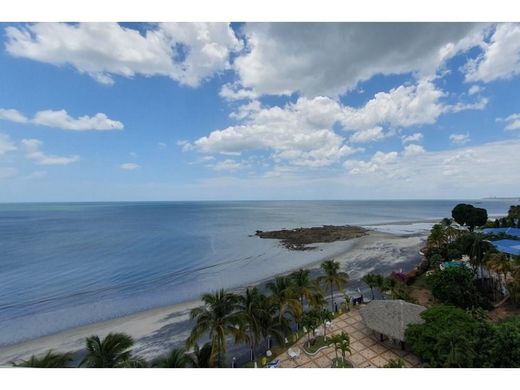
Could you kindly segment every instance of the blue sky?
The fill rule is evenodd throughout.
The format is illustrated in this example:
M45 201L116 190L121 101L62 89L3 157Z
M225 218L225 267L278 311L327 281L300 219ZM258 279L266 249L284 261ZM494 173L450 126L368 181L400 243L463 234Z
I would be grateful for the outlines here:
M474 198L486 196L518 196L520 192L520 24L333 24L264 23L90 24L2 24L0 33L0 201L202 200L215 199L348 199L409 198Z

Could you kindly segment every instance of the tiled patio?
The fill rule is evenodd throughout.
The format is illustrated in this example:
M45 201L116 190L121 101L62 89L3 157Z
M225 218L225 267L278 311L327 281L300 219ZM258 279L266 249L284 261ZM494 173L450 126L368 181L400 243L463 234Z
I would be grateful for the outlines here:
M352 355L347 355L347 359L351 362L353 366L358 368L371 367L382 367L392 359L396 360L400 357L404 360L406 367L420 367L420 361L416 356L407 351L402 351L398 345L394 345L387 341L381 343L376 336L363 322L358 308L356 307L349 312L341 315L332 322L330 334L340 333L343 331L349 334L350 338ZM300 348L301 352L300 357L293 360L288 355L287 351L277 357L280 361L280 367L289 368L327 368L331 367L332 361L335 357L335 351L333 346L323 349L313 356L309 356L304 352L302 346L307 339L305 335L294 345Z

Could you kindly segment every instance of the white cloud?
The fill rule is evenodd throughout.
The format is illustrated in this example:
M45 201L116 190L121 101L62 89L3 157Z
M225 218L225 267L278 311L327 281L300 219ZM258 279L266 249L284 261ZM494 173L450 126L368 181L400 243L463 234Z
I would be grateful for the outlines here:
M407 156L412 156L421 154L425 153L425 149L421 146L416 144L410 144L404 147L404 155Z
M105 113L98 113L91 117L87 116L83 116L76 118L71 117L65 110L60 110L56 111L50 110L44 110L36 113L32 121L35 124L61 129L79 131L96 130L100 131L105 130L122 130L124 126L121 122L109 119Z
M231 159L228 159L224 160L209 164L205 166L212 169L212 170L220 172L221 171L236 171L243 168L243 166L241 163Z
M423 137L423 134L418 132L407 136L402 136L401 138L403 145L404 143L413 142L418 142L422 141Z
M196 87L204 80L219 72L229 68L229 57L230 53L241 49L242 45L228 24L224 23L164 23L143 26L147 29L141 33L138 29L123 27L116 23L81 23L77 24L55 23L36 23L19 27L7 27L5 31L7 39L5 46L9 54L55 65L71 65L81 73L86 73L99 82L105 84L112 84L114 75L129 77L139 74L145 76L164 75L185 85Z
M355 88L358 83L378 74L386 75L412 73L418 74L419 78L432 75L441 67L446 60L474 45L481 40L483 26L463 23L272 23L247 23L243 29L247 42L247 53L238 57L234 64L240 82L243 87L260 95L269 94L290 94L297 91L306 96L337 96Z
M482 41L480 44L483 52L478 58L469 60L464 69L466 73L465 81L472 82L480 81L489 82L499 79L507 79L520 74L520 24L516 23L505 23L503 24L498 24L489 42Z
M360 191L376 187L384 190L387 195L414 196L431 196L438 194L444 197L472 193L478 196L487 196L497 193L507 193L511 194L520 191L520 187L514 184L519 182L518 166L520 166L520 140L508 140L471 147L464 147L449 151L431 152L426 152L416 155L377 152L371 159L365 161L353 160L346 161L344 165L350 178L349 185Z
M469 88L468 93L468 95L472 96L482 91L482 88L478 85L473 85Z
M235 84L228 83L223 85L218 95L226 100L230 101L234 101L248 99L256 99L259 95L251 89L245 89L241 87L235 83Z
M8 135L1 133L0 134L0 156L1 156L9 152L16 150L17 148Z
M158 142L157 145L159 149L163 149L167 148L167 144L163 142Z
M124 163L119 166L121 169L126 170L135 170L141 167L139 164L128 162L130 163Z
M506 124L505 130L519 130L520 128L520 113L514 113L516 114L512 114L505 118L497 118L496 121L499 122L505 122Z
M25 152L25 157L30 160L34 161L37 165L68 165L75 162L79 161L80 157L77 155L63 156L49 155L41 151L42 141L35 139L23 139L21 142L23 148Z
M386 137L383 131L382 127L376 125L376 127L358 131L353 134L350 138L350 142L355 143L362 143L380 140Z
M373 98L360 108L345 107L342 123L347 129L367 129L379 125L388 125L394 127L406 127L414 125L430 124L434 123L440 115L444 112L445 108L439 99L447 95L436 87L430 80L424 79L419 81L416 85L401 86L392 89L388 92L380 92L375 94Z
M479 99L479 100L472 103L468 103L458 102L456 104L452 105L446 106L445 111L447 112L451 112L455 113L468 110L481 110L485 109L489 101L489 99L485 97L483 97Z
M0 179L4 179L16 176L18 174L18 170L16 168L8 167L0 167Z
M47 176L47 172L45 171L35 171L24 177L23 178L27 180L37 179L41 179L46 177Z
M121 130L125 127L120 121L109 119L105 113L98 113L93 116L81 116L77 118L72 117L64 110L48 110L38 111L31 120L16 110L12 109L0 109L0 119L21 123L28 123L67 130L80 131L96 130L100 131L109 130Z
M0 118L1 120L5 120L17 123L26 123L28 120L25 116L16 110L14 109L6 109L0 108Z
M294 103L290 103L283 107L274 107L239 110L237 116L243 119L243 123L220 130L215 130L207 136L198 139L188 148L194 148L203 153L239 154L248 150L266 150L272 152L271 158L277 162L285 161L293 165L312 167L321 167L333 164L342 158L359 150L345 144L344 138L334 132L331 127L343 116L342 107L334 100L323 97L317 97L313 99L301 98Z
M454 144L458 144L461 145L468 143L470 140L469 132L465 134L451 134L449 137L450 142Z

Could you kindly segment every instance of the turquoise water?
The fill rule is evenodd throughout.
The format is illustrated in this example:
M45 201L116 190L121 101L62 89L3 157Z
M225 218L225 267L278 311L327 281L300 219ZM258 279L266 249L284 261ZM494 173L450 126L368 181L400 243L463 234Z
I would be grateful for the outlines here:
M246 285L313 262L348 248L349 242L324 245L321 251L290 252L272 240L263 240L253 236L255 231L327 224L377 224L447 217L457 201L422 201L327 201L189 202L0 204L0 345L6 345L81 325L133 313L147 309L197 299L203 292ZM490 214L505 214L511 202L485 200L478 206L487 208Z

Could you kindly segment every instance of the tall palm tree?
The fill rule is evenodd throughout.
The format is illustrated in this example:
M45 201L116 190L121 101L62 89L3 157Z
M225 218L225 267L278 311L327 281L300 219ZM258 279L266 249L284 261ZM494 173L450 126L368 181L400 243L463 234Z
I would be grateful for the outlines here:
M334 305L333 298L334 286L338 290L342 290L348 282L349 278L348 273L339 271L340 264L333 260L329 260L322 263L321 267L325 274L325 275L319 277L318 280L325 285L326 288L330 289L330 294L331 306L333 312L334 310Z
M292 286L293 291L299 298L302 309L304 306L304 298L309 305L313 302L317 292L316 285L310 277L310 270L300 269L292 273L289 276Z
M375 285L380 292L380 296L382 296L384 300L384 293L386 287L385 283L386 279L383 275L379 274L376 274L374 277L375 281Z
M212 352L212 348L211 343L206 343L200 348L197 343L194 346L194 350L191 357L192 363L193 368L211 368L210 359Z
M110 333L102 340L96 335L91 336L86 339L86 345L87 353L84 359L81 361L80 366L84 366L92 368L110 368L136 366L142 366L142 360L132 358L130 349L133 345L134 341L131 336L123 333Z
M240 328L240 339L241 339L248 343L250 350L250 358L252 362L254 359L254 351L262 339L263 333L263 326L267 321L266 317L271 315L268 310L267 297L259 293L257 287L253 288L247 288L244 294L238 297L237 313L240 318L241 327Z
M187 354L183 348L173 348L170 352L166 357L160 358L153 362L153 367L160 368L185 368L189 365L193 363L191 356Z
M203 306L191 310L190 319L196 322L186 343L188 348L194 345L204 334L208 333L212 347L211 350L210 364L222 367L224 363L227 346L227 336L234 336L236 341L239 334L239 325L240 319L236 311L238 303L238 298L235 294L229 293L222 289L215 293L202 295Z
M369 287L371 291L372 299L373 300L375 299L373 287L377 287L377 276L374 274L369 273L369 274L364 275L361 280Z
M23 367L46 368L64 368L68 367L70 363L73 359L71 352L61 353L55 353L50 350L42 357L38 357L33 355L27 360L23 360L19 363L13 362L11 364L16 367Z
M303 310L297 296L295 295L291 285L290 280L287 276L280 276L275 278L275 280L266 284L266 286L271 292L270 300L276 307L278 314L278 322L281 324L284 320L286 314L289 313L295 318L299 318Z

